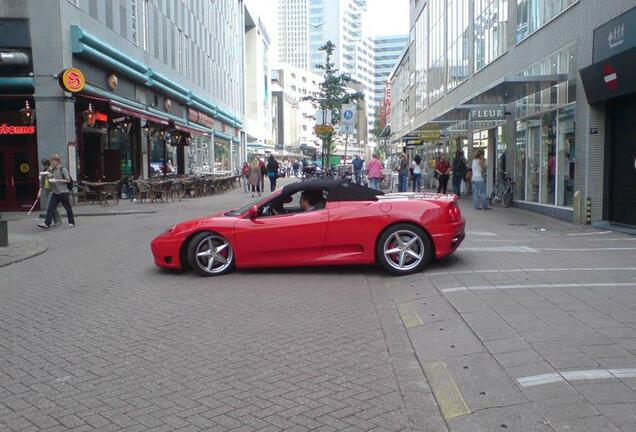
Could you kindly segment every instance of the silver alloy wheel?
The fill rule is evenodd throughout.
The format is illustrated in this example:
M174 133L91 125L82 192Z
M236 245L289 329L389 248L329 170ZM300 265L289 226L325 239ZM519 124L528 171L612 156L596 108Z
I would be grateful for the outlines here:
M221 237L215 235L211 235L202 239L197 246L196 251L196 261L198 266L207 273L214 274L220 273L227 269L232 264L233 258L233 251L231 246L228 241Z
M407 230L400 230L391 234L386 240L383 247L384 256L388 264L395 269L401 271L408 271L416 267L421 263L425 256L425 248L422 239L414 232Z

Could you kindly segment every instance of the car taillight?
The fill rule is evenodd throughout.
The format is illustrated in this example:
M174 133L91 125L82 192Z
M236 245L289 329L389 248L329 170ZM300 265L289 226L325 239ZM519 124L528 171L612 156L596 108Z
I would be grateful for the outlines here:
M459 222L461 219L461 212L459 208L456 203L452 202L448 207L448 212L450 221L454 223L455 222Z

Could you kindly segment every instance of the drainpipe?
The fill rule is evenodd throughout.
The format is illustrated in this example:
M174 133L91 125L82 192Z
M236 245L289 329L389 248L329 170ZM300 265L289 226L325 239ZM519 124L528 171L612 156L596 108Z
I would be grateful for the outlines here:
M25 66L29 64L29 59L28 55L22 52L0 52L0 66Z

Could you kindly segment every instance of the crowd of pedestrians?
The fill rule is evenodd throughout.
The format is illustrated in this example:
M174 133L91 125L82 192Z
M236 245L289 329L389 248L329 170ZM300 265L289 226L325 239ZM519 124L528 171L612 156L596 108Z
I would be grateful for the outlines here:
M383 162L377 154L373 154L371 160L367 161L355 154L350 166L353 172L353 181L358 184L364 184L380 191L389 171L396 174L398 192L405 192L409 189L416 193L422 189L424 174L431 175L436 181L436 193L449 194L449 180L452 188L451 192L459 196L463 194L472 195L473 204L476 209L490 209L486 186L486 177L487 167L483 150L477 150L471 164L467 162L463 151L457 150L451 160L444 154L438 154L435 160L424 163L420 155L415 154L410 162L405 152L398 154L396 158ZM265 187L265 177L269 180L270 192L276 191L277 179L282 175L290 177L302 178L307 161L289 160L278 162L272 154L265 159L254 157L251 161L243 163L242 172L244 192L261 195Z

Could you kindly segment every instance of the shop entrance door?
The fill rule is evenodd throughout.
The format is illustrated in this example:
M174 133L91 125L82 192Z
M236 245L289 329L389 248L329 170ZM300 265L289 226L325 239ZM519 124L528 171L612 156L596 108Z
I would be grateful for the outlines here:
M634 120L636 116L636 98L615 104L612 113L612 127L613 135L611 144L610 185L610 222L636 226L636 124Z
M35 151L18 147L0 147L0 209L9 210L16 210L28 208L32 205L37 196L38 184L38 170L37 157Z

